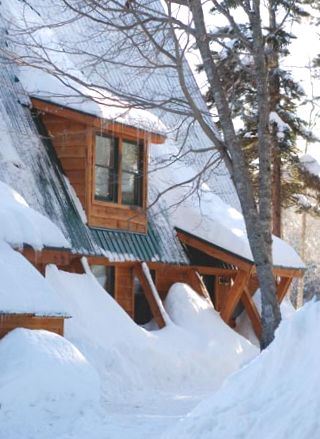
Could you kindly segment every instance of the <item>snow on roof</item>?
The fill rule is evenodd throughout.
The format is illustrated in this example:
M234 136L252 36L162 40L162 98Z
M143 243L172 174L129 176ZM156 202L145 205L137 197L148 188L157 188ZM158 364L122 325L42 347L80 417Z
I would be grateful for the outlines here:
M55 292L49 284L33 265L26 260L20 253L12 249L10 245L0 240L0 314L13 313L30 313L43 316L49 315L54 316L60 315L65 316L64 308L57 297Z
M15 247L22 247L25 243L38 250L42 249L44 246L53 247L61 247L70 248L70 244L65 238L57 226L50 221L50 219L31 208L20 194L6 184L0 181L0 239L10 244Z
M127 102L113 96L107 91L101 88L84 86L74 80L67 78L61 79L40 69L31 67L21 67L18 72L18 76L26 92L32 97L41 99L98 117L104 120L112 121L129 126L155 133L161 134L165 134L167 129L163 122L155 115L148 111L141 108L135 108Z
M66 10L59 2L48 0L45 5L40 0L33 0L22 7L20 2L12 1L4 1L1 7L6 6L6 15L10 9L16 21L42 27L31 36L39 39L42 45L49 50L51 61L44 67L51 71L54 63L62 71L67 70L71 77L59 76L48 77L48 73L32 74L30 68L21 68L20 75L22 81L30 93L37 93L42 99L45 88L49 98L59 99L62 104L68 94L74 95L74 88L86 97L71 96L69 104L73 108L91 111L95 114L103 114L99 95L100 89L109 88L119 92L118 102L121 106L122 96L135 96L154 103L154 108L149 108L153 115L165 125L167 132L167 140L161 148L152 148L151 155L149 194L150 202L154 200L156 192L166 192L158 209L163 209L179 203L172 215L172 225L180 228L251 261L252 257L242 216L237 210L240 210L239 201L228 171L214 148L207 153L191 152L198 149L211 147L211 143L198 124L191 116L182 93L177 73L171 68L151 69L144 69L144 62L138 49L131 45L122 44L122 51L118 51L122 36L117 32L108 32L108 38L102 38L106 30L97 22L93 28L92 23L84 17L74 16L70 10ZM305 267L296 252L281 240L274 238L274 263L279 266L300 268ZM185 77L189 92L206 115L208 111L187 63L184 63ZM184 183L189 179L197 176L210 160L212 164L207 171L190 183ZM114 100L114 95L103 92L101 99ZM83 81L85 89L81 89L82 85L73 83L73 77ZM186 157L172 162L172 158L181 153ZM168 191L169 186L181 184L173 190ZM152 4L161 8L161 2ZM105 61L91 64L101 58ZM171 164L165 161L171 157ZM89 104L88 97L94 98ZM67 25L59 25L65 20ZM136 68L140 61L141 69ZM88 89L88 83L94 85ZM164 101L165 105L156 105ZM212 121L208 120L214 130ZM95 54L90 59L90 53ZM279 119L273 119L280 124Z
M172 223L175 227L202 239L212 244L248 260L253 262L253 258L246 231L243 215L237 210L226 203L218 196L214 193L208 183L204 182L200 183L200 197L198 195L184 199L184 195L188 185L182 185L177 190L168 192L164 195L168 208L172 205L170 217ZM274 236L273 239L273 262L275 266L301 269L305 268L304 263L294 249L288 244L282 240ZM175 172L169 171L165 168L160 171L156 174L157 180L157 185L160 191L166 187L168 180L173 185L192 177L192 168L183 169L177 161L173 166Z
M304 168L311 174L319 178L320 178L320 164L317 160L316 158L309 154L304 154L306 155L302 155L299 159Z
M23 84L29 92L43 98L58 100L66 106L66 99L73 108L100 115L106 110L109 119L111 108L101 105L105 98L114 104L114 93L117 93L117 105L125 118L129 118L132 110L133 119L147 120L161 132L165 128L167 146L172 156L178 153L186 154L185 165L198 170L206 165L209 156L215 155L218 159L218 153L214 148L208 153L199 154L191 151L199 148L208 149L212 144L192 115L190 108L182 92L177 72L169 66L158 69L151 61L150 66L145 67L146 58L142 56L139 48L122 40L124 36L112 29L105 38L107 30L98 20L93 27L92 22L84 17L76 15L61 2L48 0L44 3L38 0L31 0L27 4L11 0L4 0L1 6L2 12L7 18L7 24L9 35L13 34L14 40L17 23L22 29L30 26L37 30L32 33L33 42L38 40L44 49L37 51L33 43L31 56L25 59L41 68L47 69L47 73L32 73L30 68L22 69L20 75ZM228 171L221 159L212 170L206 172L213 191L229 204L239 208L239 202ZM188 90L218 137L220 133L214 126L195 80L186 61L183 66ZM152 147L152 169L159 158ZM162 12L161 1L155 1L152 6ZM49 57L50 61L39 60L39 51ZM134 104L140 108L134 108L130 98L135 97L142 105ZM150 173L150 189L157 188ZM56 66L58 69L53 77L48 78L48 72L52 72ZM172 50L170 41L165 41L167 51ZM145 101L147 113L141 110ZM162 56L152 52L151 57ZM76 77L81 84L72 81ZM68 77L62 74L67 70ZM87 98L96 98L89 102ZM71 88L65 87L67 83Z

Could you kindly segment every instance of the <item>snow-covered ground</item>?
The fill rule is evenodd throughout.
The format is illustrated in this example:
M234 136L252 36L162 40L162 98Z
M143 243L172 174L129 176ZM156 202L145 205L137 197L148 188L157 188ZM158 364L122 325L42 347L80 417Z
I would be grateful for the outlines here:
M316 439L320 437L319 409L320 405L320 384L318 375L320 358L318 346L320 337L320 302L307 304L290 319L283 321L277 333L277 337L270 347L246 367L231 376L219 390L209 399L204 401L190 414L165 435L162 439L210 439L214 438L229 439L251 439L259 437L261 439L282 439L290 437L292 439Z
M169 325L162 330L148 331L136 325L121 308L102 288L91 273L80 275L60 271L54 266L49 266L45 281L57 294L57 298L73 318L65 321L65 339L43 331L16 330L0 341L0 398L1 408L0 412L1 438L54 438L118 438L143 439L151 436L159 437L204 398L217 389L229 374L237 370L257 355L258 350L242 337L225 325L211 305L201 298L188 286L178 283L171 289L165 304Z
M0 240L0 311L55 313L65 312L73 317L65 321L65 338L48 332L16 329L0 340L0 439L146 439L152 437L156 439L210 439L215 437L221 439L268 438L317 439L320 434L318 411L320 403L320 387L318 377L319 355L317 348L320 335L320 303L312 303L283 322L272 345L260 356L256 347L226 325L211 305L185 284L175 284L170 290L164 304L167 326L160 330L149 331L136 325L123 310L103 289L85 264L86 273L81 275L60 271L54 266L48 266L45 278L18 252L9 245L20 247L26 243L39 249L49 241L54 245L67 244L63 237L53 225L29 207L20 196L5 186L0 186L4 208L0 211L0 223L5 231ZM8 213L12 212L18 231L11 227Z

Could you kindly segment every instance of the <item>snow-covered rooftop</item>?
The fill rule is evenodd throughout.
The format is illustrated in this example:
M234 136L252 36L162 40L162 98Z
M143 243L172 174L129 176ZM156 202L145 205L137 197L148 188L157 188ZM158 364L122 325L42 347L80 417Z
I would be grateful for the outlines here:
M200 148L207 149L212 145L201 128L188 112L176 72L169 67L158 69L146 69L138 49L122 44L122 51L117 50L120 36L117 32L108 34L108 38L101 38L105 31L97 22L94 30L86 17L75 16L58 1L48 0L45 4L38 0L25 3L5 0L0 7L7 20L9 36L17 30L16 26L23 28L31 25L36 30L31 37L41 45L42 49L19 47L28 55L27 60L34 64L38 69L23 66L19 68L18 76L29 94L99 116L132 124L129 119L144 120L150 127L150 123L159 131L166 130L166 143L160 148L151 148L149 199L151 203L160 192L166 193L158 204L158 210L170 209L169 217L171 224L251 261L252 257L237 195L228 171L214 148L206 153L192 152ZM274 238L274 264L285 267L304 268L303 263L294 250L281 240ZM206 106L187 63L184 64L185 78L189 91L203 112L207 113ZM147 110L133 107L124 97L134 96L155 105ZM212 165L200 175L200 171L207 166L209 161ZM47 63L43 61L44 51L48 57ZM117 98L110 90L118 91ZM178 154L182 154L183 158L177 159ZM25 35L29 43L30 35ZM65 21L65 25L56 25ZM174 185L174 190L167 190Z

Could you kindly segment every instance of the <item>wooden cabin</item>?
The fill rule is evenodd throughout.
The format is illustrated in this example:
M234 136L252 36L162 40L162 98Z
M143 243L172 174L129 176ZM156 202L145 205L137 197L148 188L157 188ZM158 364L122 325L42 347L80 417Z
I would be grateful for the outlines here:
M46 246L40 253L25 245L21 252L43 274L47 264L56 264L60 269L77 273L83 272L81 258L85 256L99 282L137 323L144 324L153 317L161 328L165 323L153 294L150 282L140 264L146 263L160 298L164 300L171 285L177 282L186 282L198 293L211 300L229 326L235 326L235 319L243 310L247 312L257 335L261 331L260 318L252 297L258 287L254 264L252 260L229 248L225 248L215 241L215 229L207 240L182 225L176 225L162 206L149 208L148 194L152 175L148 172L150 147L162 149L164 143L174 147L211 149L210 143L200 126L184 116L174 115L178 120L172 121L172 114L163 112L164 123L179 126L179 132L171 133L171 139L154 129L118 121L84 110L83 101L88 98L81 95L70 100L70 90L65 88L55 96L49 85L56 79L55 86L62 86L58 79L47 76L40 81L29 81L26 68L20 83L18 69L11 63L3 64L0 74L1 78L0 99L4 104L0 109L3 127L11 141L11 151L0 150L0 179L18 191L32 207L51 219L59 228L70 243L70 249ZM239 202L230 175L221 160L212 174L211 189L226 203L239 209ZM274 266L274 273L278 286L278 300L283 300L293 278L304 275L301 266L287 265ZM159 89L165 90L167 78L161 83L161 74L167 75L164 69L153 77L149 71L144 79L146 85L141 92L148 90L156 95ZM119 66L116 73L125 86L132 87L126 76L127 72ZM188 79L201 108L206 108L200 93L196 91L194 79ZM180 85L177 78L171 77L170 89L178 93ZM29 321L31 325L38 325L39 319L32 315L18 317ZM62 332L61 322L50 320L51 329ZM196 153L188 162L202 159ZM98 79L105 77L107 71L103 71ZM39 88L48 83L48 90ZM29 78L34 74L30 66ZM35 84L35 89L30 89L30 84ZM183 112L186 105L182 98ZM15 318L10 317L13 327ZM115 78L110 74L110 82Z
M259 286L253 262L218 246L180 228L174 228L168 223L159 227L148 210L148 154L149 142L160 146L166 139L162 135L102 120L92 115L39 99L32 98L33 118L49 154L57 169L68 178L86 215L87 224L81 224L92 244L92 250L80 250L46 249L39 253L29 248L24 248L23 253L42 273L48 263L53 263L64 270L72 272L82 272L81 256L86 256L93 272L101 284L137 323L143 324L154 318L160 327L166 325L141 266L141 262L146 262L151 273L154 284L163 301L169 289L175 282L185 282L200 294L210 299L225 321L231 326L235 326L235 319L243 309L247 312L258 338L261 331L260 317L252 297ZM278 287L279 303L283 299L293 278L303 276L303 269L291 267L275 267L274 272ZM73 199L69 199L70 207L77 214ZM83 236L80 232L77 239L81 241Z

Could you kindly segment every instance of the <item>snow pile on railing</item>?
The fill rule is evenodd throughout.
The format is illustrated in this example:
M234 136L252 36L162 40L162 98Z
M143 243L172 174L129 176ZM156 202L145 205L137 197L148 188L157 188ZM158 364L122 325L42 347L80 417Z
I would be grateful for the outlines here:
M290 319L283 321L271 346L246 367L231 376L212 398L204 401L189 415L173 429L169 433L164 435L164 439L210 439L215 438L238 439L268 439L272 438L281 439L314 439L320 437L319 411L320 403L320 385L319 374L320 354L319 350L320 330L320 301L306 305Z

